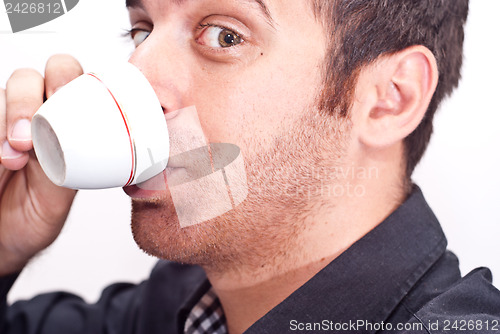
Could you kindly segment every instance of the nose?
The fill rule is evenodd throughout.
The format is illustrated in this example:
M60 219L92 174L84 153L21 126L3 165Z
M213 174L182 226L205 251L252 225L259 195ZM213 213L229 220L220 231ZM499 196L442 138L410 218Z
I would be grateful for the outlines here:
M175 45L175 40L167 35L160 36L160 32L152 32L146 40L136 48L129 60L129 62L136 66L145 76L151 84L163 107L165 112L169 112L181 109L186 105L187 87L189 87L189 82L188 71L186 71L187 65L184 60L188 57L182 57L183 51L180 46Z

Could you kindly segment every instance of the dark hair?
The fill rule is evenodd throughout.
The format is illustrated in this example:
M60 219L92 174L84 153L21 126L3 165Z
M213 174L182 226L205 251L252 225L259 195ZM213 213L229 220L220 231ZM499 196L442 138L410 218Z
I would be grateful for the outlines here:
M406 178L409 180L414 169L426 150L433 130L432 119L441 101L458 85L463 55L464 27L468 13L468 0L313 0L315 15L325 24L330 34L330 51L325 66L325 89L320 100L322 108L347 116L353 98L354 86L361 68L383 55L392 54L414 45L424 45L436 56L439 72L439 83L423 120L416 130L405 139Z

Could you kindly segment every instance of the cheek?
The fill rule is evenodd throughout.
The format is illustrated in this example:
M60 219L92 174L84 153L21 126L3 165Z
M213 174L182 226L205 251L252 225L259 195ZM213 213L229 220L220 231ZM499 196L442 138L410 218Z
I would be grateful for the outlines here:
M312 75L315 69L308 68L304 66L295 66L289 64L285 67L278 62L272 63L264 63L260 66L255 66L250 69L235 72L232 76L220 76L205 72L210 83L195 86L196 104L203 129L210 142L222 142L236 144L243 150L254 149L249 147L250 143L257 144L265 149L271 148L277 135L284 132L305 113L315 99L319 81L318 76ZM201 82L209 81L200 80L201 76L196 77Z

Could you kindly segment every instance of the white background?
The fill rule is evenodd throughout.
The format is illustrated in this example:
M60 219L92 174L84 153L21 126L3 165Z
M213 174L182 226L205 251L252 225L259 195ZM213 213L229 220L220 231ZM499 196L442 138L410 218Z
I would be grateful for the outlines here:
M500 0L471 0L471 9L467 32L465 51L466 57L461 86L441 108L435 120L435 133L428 151L414 177L441 222L449 240L449 248L457 254L461 261L461 269L465 273L478 266L488 266L492 269L496 283L500 284L500 184L500 131L497 130L500 124L500 68L499 25ZM120 189L101 191L80 191L62 234L51 247L40 255L26 268L10 293L9 300L27 298L44 291L63 290L77 293L89 301L95 301L105 285L118 281L137 282L146 278L155 260L142 253L135 244L130 233L130 202ZM73 10L56 20L22 33L12 34L4 9L0 4L0 87L4 87L7 79L15 68L32 67L42 71L46 60L52 54L61 52L73 54L81 61L85 69L95 69L117 59L126 60L132 51L132 46L121 35L128 27L128 19L123 0L82 0Z

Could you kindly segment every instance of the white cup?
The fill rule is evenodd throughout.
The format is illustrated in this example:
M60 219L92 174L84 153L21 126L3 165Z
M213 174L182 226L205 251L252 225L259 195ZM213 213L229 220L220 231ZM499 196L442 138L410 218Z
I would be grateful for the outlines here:
M100 73L87 73L74 80L60 89L42 105L32 119L32 134L34 150L42 168L52 182L60 186L77 189L100 189L127 186L143 182L162 172L168 163L169 153L169 134L162 108L153 89L140 70L130 63L125 63Z

